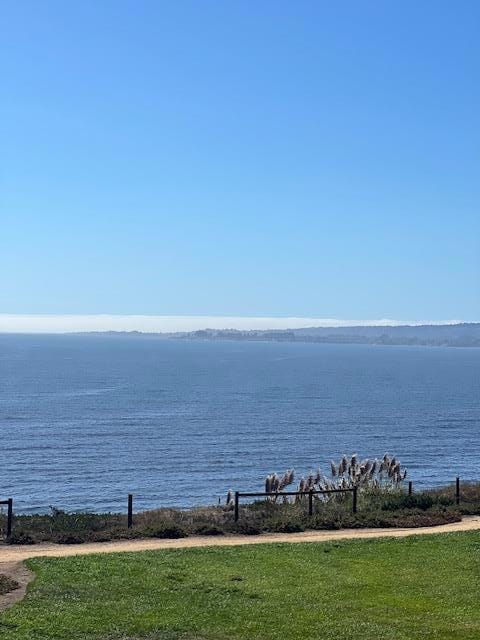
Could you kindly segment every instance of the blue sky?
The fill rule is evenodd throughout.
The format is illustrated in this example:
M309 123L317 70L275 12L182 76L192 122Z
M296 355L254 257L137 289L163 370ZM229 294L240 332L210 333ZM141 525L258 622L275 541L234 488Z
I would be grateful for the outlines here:
M475 1L325 1L199 2L121 1L43 2L21 0L1 4L0 94L0 314L122 314L390 318L409 320L480 319L480 74L479 3Z

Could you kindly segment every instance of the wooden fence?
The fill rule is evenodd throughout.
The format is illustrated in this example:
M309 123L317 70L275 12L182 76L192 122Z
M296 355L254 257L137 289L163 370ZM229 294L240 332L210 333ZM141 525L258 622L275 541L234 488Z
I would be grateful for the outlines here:
M297 491L283 492L242 492L236 491L234 495L234 519L236 523L239 518L239 502L241 497L272 497L295 496L308 496L309 511L309 515L313 516L313 499L314 495L323 494L353 493L352 508L352 512L357 513L357 500L358 488L356 487L344 489L320 490Z
M0 501L0 505L7 505L7 521L6 538L8 539L12 536L13 516L13 500L14 499L10 498L7 500Z
M234 519L236 523L239 519L240 499L250 497L272 497L295 496L308 496L308 512L311 517L314 511L313 506L313 499L315 495L324 495L340 493L353 493L352 506L352 512L357 513L358 493L358 487L353 487L344 489L318 490L282 492L242 492L236 491L234 495ZM0 506L7 505L7 521L6 536L7 540L11 538L13 527L13 498L0 501ZM127 513L127 528L133 527L133 494L128 494ZM460 504L461 493L460 488L460 478L456 476L455 483L455 504ZM408 495L412 495L413 491L413 483L409 480L408 487Z

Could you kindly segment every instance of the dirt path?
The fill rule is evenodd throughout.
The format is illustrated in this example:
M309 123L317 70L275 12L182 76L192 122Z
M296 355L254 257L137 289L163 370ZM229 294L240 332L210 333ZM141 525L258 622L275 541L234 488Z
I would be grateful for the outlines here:
M74 545L42 544L29 546L0 546L0 573L7 574L21 584L20 588L4 596L0 596L0 611L23 598L28 583L32 576L22 563L26 559L37 557L61 557L107 553L128 552L167 549L221 546L235 546L270 543L287 543L320 542L348 539L366 539L383 537L400 538L415 535L423 535L480 530L480 516L469 516L459 522L431 527L396 529L386 528L337 530L333 531L309 531L291 534L266 534L255 536L202 536L172 540L156 539L126 540L101 543L89 543Z
M123 540L99 543L89 543L69 545L49 544L42 544L27 546L0 546L0 573L2 569L2 564L8 562L20 562L30 558L42 556L59 557L100 553L130 552L163 549L220 546L234 546L285 542L290 543L313 542L321 542L342 539L358 539L384 537L399 537L463 531L480 530L480 516L464 517L462 521L449 524L419 528L377 528L310 531L289 534L275 533L250 536L233 535L217 536L200 536L176 539L153 539Z

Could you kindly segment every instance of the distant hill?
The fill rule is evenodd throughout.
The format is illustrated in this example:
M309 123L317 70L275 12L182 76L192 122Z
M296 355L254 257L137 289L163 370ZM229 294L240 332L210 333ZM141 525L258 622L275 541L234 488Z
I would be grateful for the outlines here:
M377 326L323 327L302 328L283 330L244 330L228 329L220 330L207 328L190 332L154 333L135 331L82 332L77 335L90 335L120 337L156 338L164 339L207 340L260 341L318 343L398 345L442 346L457 347L480 347L480 323L458 323L457 324L429 325Z
M170 337L186 339L208 340L265 341L329 343L347 343L366 344L401 345L445 346L460 347L480 347L480 323L460 323L443 325L370 326L334 327L314 327L282 331L272 330L254 330L248 331L207 329L194 332L171 334Z

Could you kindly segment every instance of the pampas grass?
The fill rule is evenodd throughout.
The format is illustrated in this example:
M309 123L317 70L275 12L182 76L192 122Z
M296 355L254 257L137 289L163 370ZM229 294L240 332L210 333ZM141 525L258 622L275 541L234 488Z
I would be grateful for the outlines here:
M349 458L344 454L337 465L333 459L330 464L330 478L326 478L319 468L316 473L311 472L306 476L301 477L297 486L297 492L307 492L311 490L323 491L358 488L388 491L398 488L407 476L407 470L402 467L400 460L394 456L392 457L386 452L381 460L365 458L360 461L356 453ZM282 477L274 473L267 476L265 482L265 493L279 493L294 482L295 475L293 471L288 470ZM303 496L297 496L295 500L301 500ZM324 497L325 501L330 497Z

